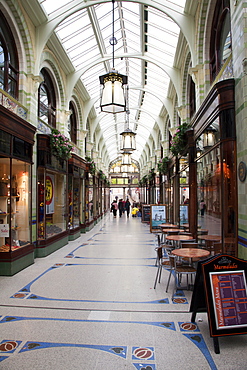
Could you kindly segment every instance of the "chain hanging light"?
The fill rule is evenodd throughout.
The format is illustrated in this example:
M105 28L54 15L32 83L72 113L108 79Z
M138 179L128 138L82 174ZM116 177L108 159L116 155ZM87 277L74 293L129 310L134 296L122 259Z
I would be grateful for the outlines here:
M129 113L130 115L129 107L128 90L128 86L127 89L127 98L126 113L125 130L121 133L119 134L122 136L121 149L121 150L125 151L130 152L134 151L136 148L136 144L135 137L136 133L133 132L129 127Z
M119 74L114 67L114 47L117 43L117 40L114 35L114 4L115 0L112 0L112 36L110 40L110 45L112 45L112 59L113 65L112 70L108 73L99 77L100 83L103 87L101 92L101 96L100 107L102 112L111 113L120 113L126 111L126 101L124 85L127 85L128 80L127 76Z

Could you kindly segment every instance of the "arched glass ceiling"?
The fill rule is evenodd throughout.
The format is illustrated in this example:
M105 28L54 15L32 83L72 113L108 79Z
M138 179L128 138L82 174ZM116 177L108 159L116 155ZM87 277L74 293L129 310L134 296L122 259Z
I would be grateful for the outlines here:
M163 106L162 102L166 97L170 79L163 69L167 67L172 67L180 29L172 19L162 12L154 8L134 2L115 2L114 6L115 30L115 36L118 42L114 49L115 57L115 68L119 73L128 75L130 113L129 118L129 127L136 132L137 149L133 154L133 158L138 160L147 141ZM120 133L125 129L126 115L122 113L116 115L100 113L99 104L100 93L99 76L108 72L112 67L112 47L109 43L112 33L112 2L94 5L76 12L69 16L57 27L55 31L72 62L76 70L82 70L81 79L91 98L95 102L94 107L95 116L100 115L99 123L109 156L110 162L118 157L120 145ZM67 10L68 0L39 0L50 18L58 16ZM179 14L183 14L185 2L187 0L175 0L171 1L165 0L161 6L171 9ZM77 0L69 1L70 10L79 5Z

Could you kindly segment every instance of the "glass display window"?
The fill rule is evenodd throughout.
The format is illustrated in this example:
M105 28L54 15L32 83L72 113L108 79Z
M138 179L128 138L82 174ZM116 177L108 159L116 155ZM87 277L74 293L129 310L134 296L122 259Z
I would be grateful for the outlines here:
M68 229L73 229L80 226L80 211L81 207L80 196L80 178L78 177L74 177L70 174L68 181L68 192L69 212Z
M80 203L81 207L80 216L80 224L84 224L85 222L85 171L81 169L80 172Z
M222 203L221 171L220 173L221 163L220 152L219 147L209 152L201 158L197 160L197 184L198 188L197 192L198 206L198 224L203 228L207 228L211 227L205 224L209 217L213 222L210 223L212 229L209 229L209 234L221 234Z
M31 177L30 173L31 169L31 165L20 160L0 157L0 252L6 252L13 251L31 243L31 182Z
M86 189L86 208L87 206L86 213L86 220L89 222L93 220L94 218L94 205L93 201L94 195L94 191L93 176L90 174L88 174L88 177Z
M47 171L40 169L38 172L38 239L45 239L53 236L62 232L66 230L66 175L58 173Z

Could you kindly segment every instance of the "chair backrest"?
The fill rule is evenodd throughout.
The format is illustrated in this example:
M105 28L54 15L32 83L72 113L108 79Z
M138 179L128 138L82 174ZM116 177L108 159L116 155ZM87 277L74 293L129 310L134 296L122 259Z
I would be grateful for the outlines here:
M157 255L158 260L162 259L163 255L163 251L161 246L156 249Z
M181 248L196 248L198 247L198 243L197 242L193 242L187 241L189 242L183 242L179 245L181 245Z
M208 230L204 229L200 229L202 230L198 230L198 235L208 235Z
M177 257L171 254L169 256L170 266L171 270L175 270L176 266L176 259Z
M173 230L175 231L170 231L166 234L169 235L178 235L179 233L179 231L177 230Z
M192 233L188 232L183 232L185 231L179 233L182 235L192 236Z
M180 244L187 243L196 243L196 239L193 239L189 240L180 240Z
M215 254L222 253L222 243L216 242L218 243L214 242L216 243L213 243L213 247L212 248Z

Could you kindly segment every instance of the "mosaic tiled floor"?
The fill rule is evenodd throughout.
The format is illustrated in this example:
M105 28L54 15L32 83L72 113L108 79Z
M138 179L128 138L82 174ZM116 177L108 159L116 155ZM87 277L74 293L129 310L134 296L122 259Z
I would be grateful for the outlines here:
M139 218L120 218L114 219L108 214L95 228L46 258L36 260L35 264L12 277L0 277L0 282L2 289L0 297L0 369L67 369L108 370L137 369L141 370L188 369L244 369L247 362L241 353L246 350L247 336L239 336L232 338L220 338L221 355L214 354L212 337L210 338L206 313L198 314L197 323L191 323L190 302L192 291L178 290L173 297L173 278L167 294L165 290L169 269L162 272L161 282L153 289L156 272L155 255L156 237L149 232L148 225L142 223Z

